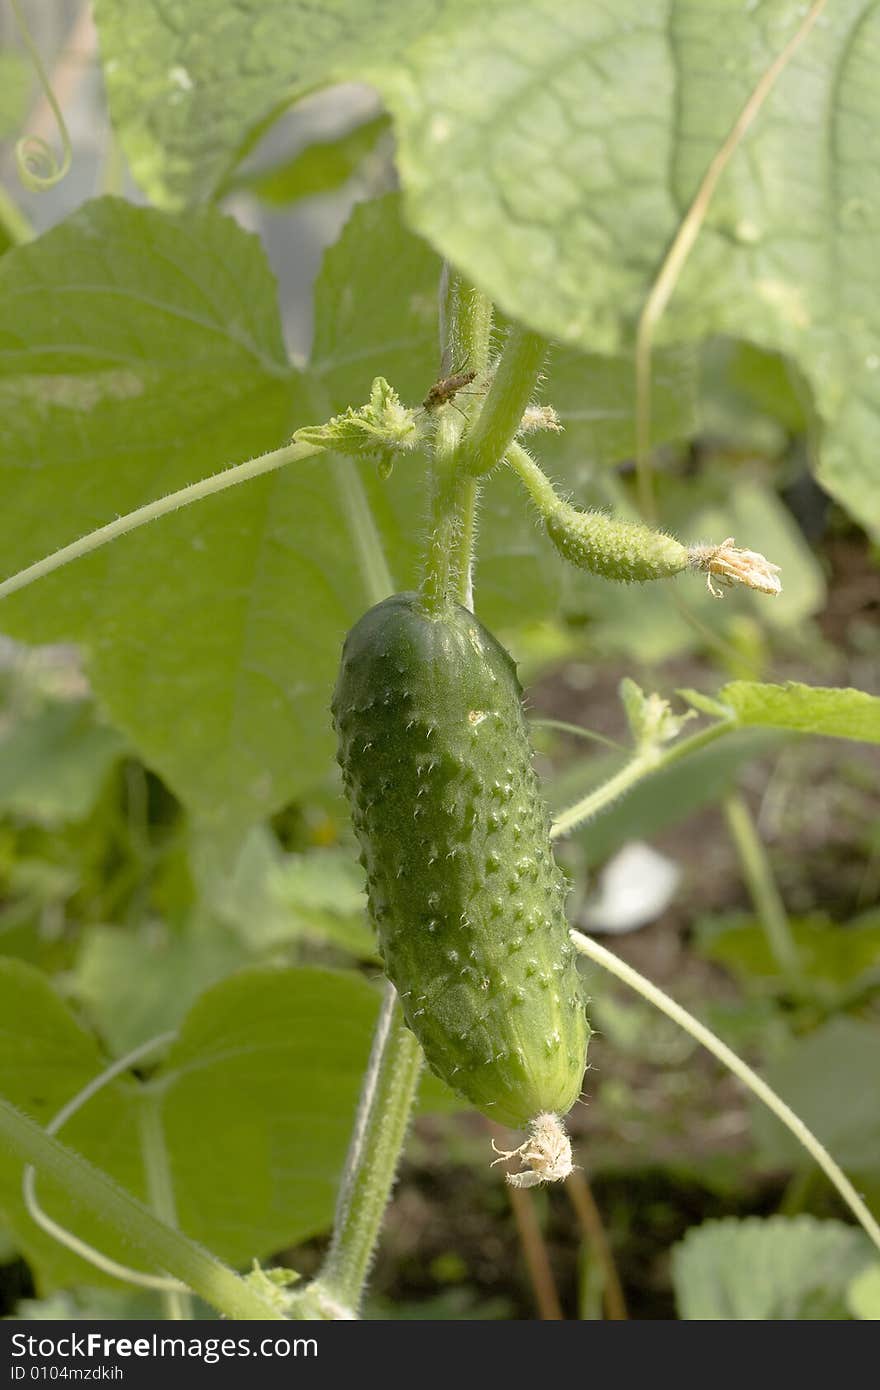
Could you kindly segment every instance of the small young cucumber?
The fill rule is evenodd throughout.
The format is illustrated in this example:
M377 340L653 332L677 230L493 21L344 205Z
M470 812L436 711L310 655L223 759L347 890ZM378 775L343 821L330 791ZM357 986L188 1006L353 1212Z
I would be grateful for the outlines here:
M407 1023L418 1038L431 1068L462 1096L500 1122L519 1127L541 1115L565 1115L581 1092L589 1030L564 911L565 881L551 854L548 813L539 793L514 663L508 653L469 611L455 604L430 613L417 593L401 593L370 609L347 636L332 707L344 782L367 875L369 901L388 975L399 992Z

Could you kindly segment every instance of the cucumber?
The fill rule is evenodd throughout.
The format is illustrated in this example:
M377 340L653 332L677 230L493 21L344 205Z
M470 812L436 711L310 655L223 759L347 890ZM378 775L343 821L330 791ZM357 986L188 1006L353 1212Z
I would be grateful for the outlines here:
M539 1116L566 1114L581 1092L589 1028L564 911L566 883L551 854L548 812L539 792L514 663L509 654L467 609L450 603L439 613L428 611L417 593L394 594L365 613L346 638L332 706L343 779L367 877L369 903L387 971L400 996L407 1024L419 1039L430 1067L459 1094L494 1119L519 1128Z

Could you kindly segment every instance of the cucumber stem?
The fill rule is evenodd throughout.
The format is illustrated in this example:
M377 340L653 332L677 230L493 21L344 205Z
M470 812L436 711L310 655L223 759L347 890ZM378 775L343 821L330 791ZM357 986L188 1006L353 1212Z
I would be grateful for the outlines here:
M725 815L730 833L736 847L742 870L756 912L772 955L783 974L793 977L799 973L800 966L798 950L769 860L748 806L740 793L728 795L723 804Z
M555 817L551 827L551 839L556 839L569 833L597 815L644 778L701 749L737 727L734 721L721 720L705 729L666 748L650 745L634 754L615 774Z
M0 599L26 587L37 580L129 533L151 522L191 504L294 462L299 462L323 452L319 446L301 443L291 443L240 464L232 466L136 509L89 533L0 582Z
M138 1117L142 1155L147 1183L149 1202L156 1215L173 1227L178 1226L176 1203L162 1116L163 1094L159 1091L143 1087ZM193 1316L192 1298L188 1292L171 1288L162 1291L161 1296L166 1320L190 1320Z
M484 476L501 462L520 428L523 415L535 389L548 347L546 339L515 324L509 333L488 394L476 424L462 446L462 467L474 477Z
M822 1169L876 1247L880 1250L880 1226L832 1156L800 1118L772 1089L767 1083L709 1029L663 991L618 957L590 938L572 929L570 935L576 950L612 974L661 1011L711 1053L784 1124Z
M461 440L466 421L458 410L443 409L438 416L431 479L429 536L424 563L422 591L427 607L436 612L451 598L470 609L472 605L472 572L476 530L476 513L479 497L479 482L462 467ZM490 300L459 274L445 271L441 291L441 328L444 338L441 356L442 371L473 371L478 379L487 374L491 341L493 307Z

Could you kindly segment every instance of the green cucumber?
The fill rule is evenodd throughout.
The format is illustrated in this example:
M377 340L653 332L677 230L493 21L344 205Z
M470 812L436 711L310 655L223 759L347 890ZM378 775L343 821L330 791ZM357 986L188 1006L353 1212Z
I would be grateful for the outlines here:
M467 609L450 603L439 612L429 611L416 592L394 595L365 613L346 638L332 708L339 744L338 757L367 876L369 903L387 971L400 996L407 1023L419 1040L431 1069L462 1096L497 1121L520 1127L540 1115L565 1115L580 1094L589 1032L579 978L564 913L565 881L552 856L548 812L539 792L515 668L510 655Z

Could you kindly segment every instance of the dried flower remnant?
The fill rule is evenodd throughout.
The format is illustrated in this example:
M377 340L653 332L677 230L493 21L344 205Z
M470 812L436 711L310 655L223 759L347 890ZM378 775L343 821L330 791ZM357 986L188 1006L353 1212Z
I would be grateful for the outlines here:
M523 1171L505 1174L509 1185L519 1188L528 1188L547 1182L564 1181L574 1169L570 1140L561 1121L555 1114L545 1113L537 1116L530 1122L528 1136L524 1143L513 1150L502 1150L492 1141L493 1150L499 1155L492 1165L517 1158L523 1167Z
M713 583L713 577L719 579L728 587L737 582L757 591L772 596L777 596L783 591L779 577L780 567L772 563L759 553L736 547L734 537L728 537L720 545L691 547L689 552L691 568L706 573L708 590L716 597L723 598L723 590Z
M533 405L528 406L523 414L520 428L522 433L529 433L542 430L549 430L556 433L562 433L564 428L554 407L550 405Z

